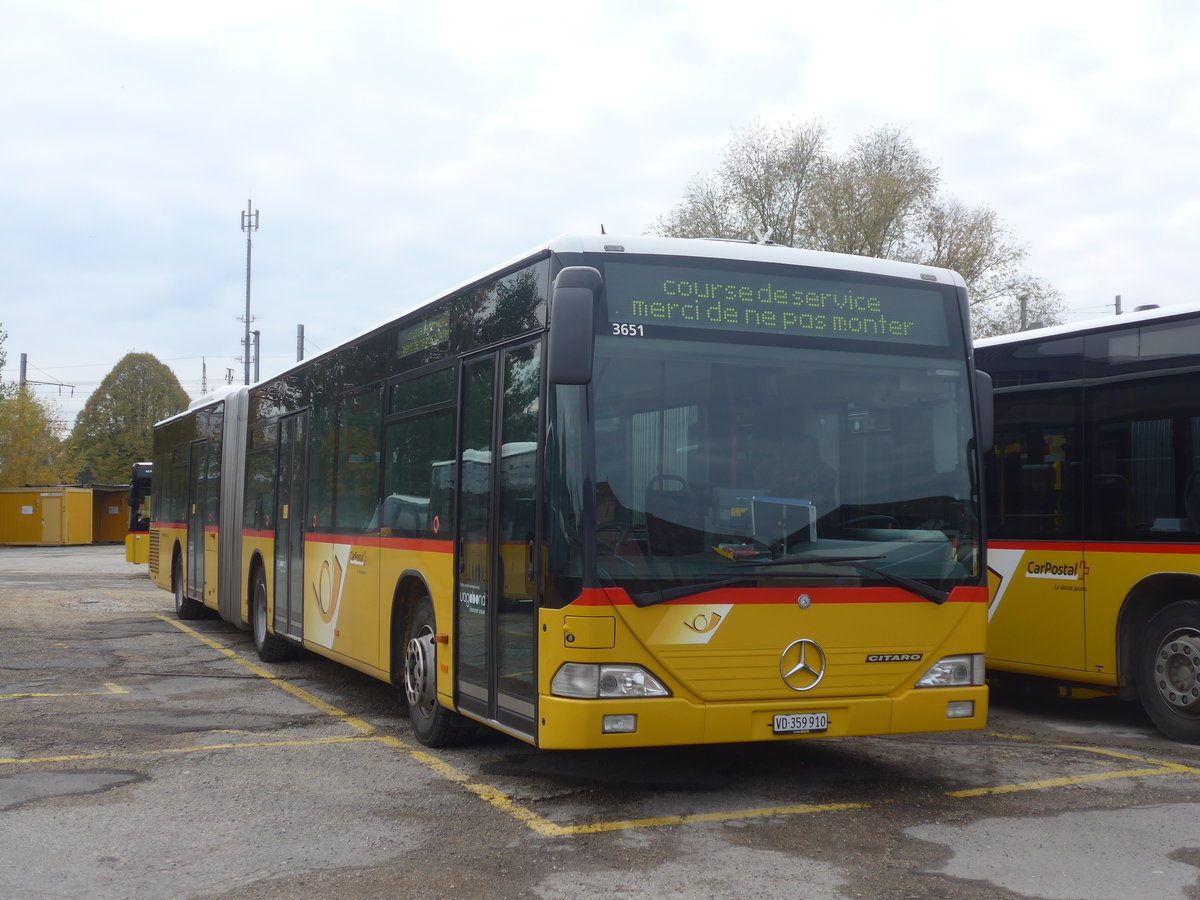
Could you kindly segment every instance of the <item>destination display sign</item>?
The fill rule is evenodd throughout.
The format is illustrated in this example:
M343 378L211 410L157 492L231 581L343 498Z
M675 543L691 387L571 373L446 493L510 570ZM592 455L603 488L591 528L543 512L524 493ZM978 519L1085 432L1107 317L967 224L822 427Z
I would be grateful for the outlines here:
M949 340L944 292L939 288L871 283L861 281L779 274L778 270L759 272L609 261L604 265L609 319L615 333L630 333L621 327L664 326L936 346L948 346Z

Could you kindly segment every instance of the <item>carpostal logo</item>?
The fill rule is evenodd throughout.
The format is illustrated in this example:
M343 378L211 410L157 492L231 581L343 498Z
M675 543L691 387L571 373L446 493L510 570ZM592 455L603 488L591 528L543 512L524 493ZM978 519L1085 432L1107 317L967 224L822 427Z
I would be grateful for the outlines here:
M1025 577L1062 580L1080 580L1086 574L1087 570L1083 560L1073 563L1061 563L1041 562L1032 559L1026 566Z

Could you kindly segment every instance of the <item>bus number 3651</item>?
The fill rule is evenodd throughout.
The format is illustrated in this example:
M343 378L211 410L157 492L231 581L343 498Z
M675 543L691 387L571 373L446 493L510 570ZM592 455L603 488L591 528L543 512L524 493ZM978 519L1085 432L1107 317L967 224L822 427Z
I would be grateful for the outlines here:
M616 323L612 323L612 334L615 336L621 336L644 337L644 326L640 324Z

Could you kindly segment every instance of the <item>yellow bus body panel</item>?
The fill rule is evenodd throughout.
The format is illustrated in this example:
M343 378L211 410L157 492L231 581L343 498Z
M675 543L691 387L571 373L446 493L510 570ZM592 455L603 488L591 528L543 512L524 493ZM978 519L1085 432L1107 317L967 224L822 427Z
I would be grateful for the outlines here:
M998 670L1112 687L1119 681L1117 654L1118 622L1123 606L1138 583L1152 576L1167 573L1200 574L1200 559L1191 545L1021 543L1004 541L989 546L989 614L988 667Z
M536 643L538 683L536 744L549 750L764 741L899 733L977 730L985 726L988 702L986 686L915 688L915 681L943 656L984 652L987 608L983 589L958 589L950 603L938 606L894 588L811 588L812 605L801 607L798 589L765 589L750 591L722 589L684 600L638 609L622 590L597 591L563 608L538 610ZM384 681L390 677L393 596L405 578L426 587L432 599L439 630L437 683L440 703L454 709L454 568L450 542L410 541L372 536L339 538L309 535L304 549L304 647ZM565 662L624 663L642 666L667 686L669 698L582 700L552 696L550 682ZM804 637L823 647L827 671L816 688L800 694L782 682L780 655L789 644ZM250 566L261 557L270 598L274 598L274 540L263 532L243 535L241 585L242 621L249 622ZM823 711L829 718L828 730L817 735L774 735L774 715ZM162 557L154 580L170 590L170 553L187 538L182 525L157 528ZM604 715L637 715L636 731L623 734L603 734ZM947 703L973 703L970 716L948 718ZM873 656L914 658L871 660Z
M832 601L801 610L795 602L732 602L735 592L716 591L705 594L712 602L678 602L638 609L619 591L608 592L615 605L572 605L560 610L541 609L539 629L539 747L559 749L737 742L896 733L975 730L986 725L987 687L915 688L915 682L934 662L947 655L983 652L986 636L986 608L983 602L952 602L940 607L927 602L835 602L848 594L837 588L824 594ZM565 662L634 664L644 667L670 690L670 698L583 700L551 696L551 679ZM816 640L826 652L826 675L813 690L796 693L782 683L780 657L787 645L801 637ZM772 726L775 714L825 712L830 728L819 735L776 736ZM604 715L637 715L637 731L625 734L603 734ZM972 701L973 716L948 719L947 702ZM920 654L920 661L868 661L869 656Z

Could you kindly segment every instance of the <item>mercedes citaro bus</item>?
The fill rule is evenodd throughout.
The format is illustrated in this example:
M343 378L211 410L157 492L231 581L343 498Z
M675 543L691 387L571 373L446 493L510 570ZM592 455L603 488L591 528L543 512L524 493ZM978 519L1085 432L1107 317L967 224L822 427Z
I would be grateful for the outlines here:
M279 662L301 647L394 684L417 737L429 746L461 741L483 724L543 748L601 748L979 729L988 713L984 665L987 600L980 532L980 433L990 434L988 386L973 371L964 282L953 271L753 243L601 236L562 236L402 316L261 383L209 398L155 427L152 574L185 619L212 611L252 632L261 658Z

